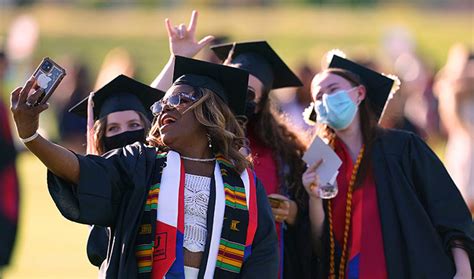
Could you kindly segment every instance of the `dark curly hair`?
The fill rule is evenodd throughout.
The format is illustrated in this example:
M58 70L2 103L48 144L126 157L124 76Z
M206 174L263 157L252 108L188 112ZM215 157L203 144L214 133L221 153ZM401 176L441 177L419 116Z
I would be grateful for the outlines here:
M259 104L259 111L249 124L247 125L262 143L271 148L273 155L276 160L278 169L279 176L284 178L280 182L279 189L280 193L285 194L286 189L289 195L294 199L300 209L307 209L308 197L302 183L302 176L307 166L302 159L302 157L306 149L306 145L302 138L289 128L289 123L285 117L276 111L269 96L270 90L265 88Z

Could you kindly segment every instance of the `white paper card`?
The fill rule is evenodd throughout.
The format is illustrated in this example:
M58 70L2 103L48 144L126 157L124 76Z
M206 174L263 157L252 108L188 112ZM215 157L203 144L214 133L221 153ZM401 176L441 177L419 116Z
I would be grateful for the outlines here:
M342 162L336 153L332 149L332 148L323 141L320 137L316 136L308 149L304 155L303 160L310 166L322 159L323 161L316 171L319 176L320 181L321 185L325 185L329 183L334 183L336 177L338 172L339 167L341 166Z

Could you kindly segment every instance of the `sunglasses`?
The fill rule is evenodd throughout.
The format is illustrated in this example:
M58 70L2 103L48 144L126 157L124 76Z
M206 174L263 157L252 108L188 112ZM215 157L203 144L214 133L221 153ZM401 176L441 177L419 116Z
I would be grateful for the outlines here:
M152 112L153 116L157 116L163 111L165 106L168 106L175 109L181 105L190 103L195 102L193 104L180 114L184 114L188 111L194 108L205 100L210 96L206 94L200 98L196 97L184 92L180 92L175 94L164 100L163 99L156 102L149 108Z
M191 95L184 92L179 92L179 93L172 95L168 98L166 99L162 99L154 103L150 108L154 117L161 113L166 105L173 108L176 108L181 105L184 104L197 101L198 99L195 97Z

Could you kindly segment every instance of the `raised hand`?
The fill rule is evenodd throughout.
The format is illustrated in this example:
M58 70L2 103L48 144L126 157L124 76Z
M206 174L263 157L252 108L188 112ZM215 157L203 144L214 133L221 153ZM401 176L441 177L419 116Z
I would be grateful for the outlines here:
M190 21L188 27L183 23L178 26L173 26L170 19L168 18L165 19L165 25L167 30L169 41L169 45L171 54L176 55L187 57L194 57L198 52L212 41L214 37L210 35L206 36L197 42L195 35L197 25L198 11L193 10Z
M48 104L44 104L35 106L34 105L39 98L43 92L43 90L39 89L29 96L29 93L33 88L36 82L35 78L31 78L31 79L27 81L24 87L20 87L14 90L11 94L11 110L13 114L13 118L15 122L17 128L18 134L20 138L25 139L34 135L37 130L39 126L39 117L40 113L48 108Z

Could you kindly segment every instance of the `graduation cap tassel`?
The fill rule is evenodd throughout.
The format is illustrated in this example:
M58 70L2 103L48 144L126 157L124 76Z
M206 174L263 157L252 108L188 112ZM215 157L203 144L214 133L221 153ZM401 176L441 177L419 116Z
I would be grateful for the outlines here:
M87 137L86 149L86 153L89 154L97 155L97 150L95 149L94 134L94 114L93 110L94 102L93 103L94 92L91 92L88 98L87 115L87 133L86 137Z

